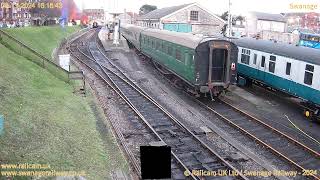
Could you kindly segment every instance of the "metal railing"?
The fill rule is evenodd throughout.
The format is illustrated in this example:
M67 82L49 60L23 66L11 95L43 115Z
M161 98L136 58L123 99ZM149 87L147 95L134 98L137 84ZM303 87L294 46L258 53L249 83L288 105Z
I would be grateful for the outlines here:
M66 70L56 64L52 61L35 50L19 40L14 37L10 35L6 32L2 30L0 30L0 43L7 47L9 49L18 54L35 63L45 69L58 78L68 83L72 83L73 78L70 78L70 73L71 73L75 74ZM66 43L69 39L70 38L66 38L59 44L59 48L60 48L62 44ZM75 35L71 35L71 37L73 36ZM81 32L82 30L78 31Z

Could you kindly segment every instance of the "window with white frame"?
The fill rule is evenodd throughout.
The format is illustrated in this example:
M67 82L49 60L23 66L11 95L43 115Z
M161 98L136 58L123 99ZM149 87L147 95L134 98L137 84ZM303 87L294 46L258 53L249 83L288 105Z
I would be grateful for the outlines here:
M190 20L193 21L198 21L199 19L199 12L197 11L190 11Z
M257 61L257 54L254 54L254 58L253 63L254 64L256 65Z
M261 59L261 67L265 67L265 56L262 56Z
M271 54L269 64L269 72L270 72L274 73L275 72L276 60L276 56L272 56Z
M305 72L304 81L305 84L312 85L313 75L314 70L314 66L310 65L307 64L305 68Z
M242 49L241 58L241 63L248 64L250 63L250 52L251 54L250 50L244 49Z
M289 62L287 62L286 67L286 75L290 75L291 73L291 63Z

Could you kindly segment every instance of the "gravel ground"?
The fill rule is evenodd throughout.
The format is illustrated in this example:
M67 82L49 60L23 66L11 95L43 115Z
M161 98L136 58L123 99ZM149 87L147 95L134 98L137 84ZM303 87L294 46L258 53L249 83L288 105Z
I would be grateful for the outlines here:
M90 70L80 63L73 63L78 67L85 73L86 81L90 86L93 93L98 100L98 104L103 110L109 122L104 122L105 124L121 124L120 131L124 134L129 131L131 126L127 124L129 123L123 119L125 119L124 114L120 108L119 104L124 104L124 102L121 102L115 93L111 90L109 88L97 75L93 74ZM126 138L127 144L132 151L136 159L138 153L135 149L143 143L131 140L134 138ZM111 175L114 179L118 179L119 177L114 177L120 175L125 176L120 178L131 179L138 179L136 173L135 174L131 168L131 172L128 174L122 174L125 172L120 173L116 171ZM109 126L107 130L111 130L110 125ZM143 138L135 138L140 140ZM115 134L115 132L112 133Z
M255 162L249 159L248 157L256 156L260 158L260 163L266 164L272 168L286 170L291 170L284 163L255 143L250 139L244 136L239 136L239 133L224 124L205 110L196 104L188 97L185 94L174 88L165 80L161 76L147 60L143 60L143 58L138 56L133 50L128 50L125 46L121 49L119 48L115 51L105 53L113 60L115 64L119 66L134 80L145 90L149 93L181 121L196 132L202 132L200 127L209 127L210 129L217 130L218 133L213 132L206 135L201 135L202 139L210 142L210 146L223 155L235 161L233 164L238 168L244 170L261 170L261 167ZM227 143L221 136L223 133L225 137L231 137L235 142ZM112 46L110 41L105 43L105 46ZM240 157L239 159L235 160L235 157ZM238 151L239 147L243 152Z
M74 63L82 70L83 70L86 77L86 82L89 83L92 90L99 101L99 104L102 108L110 123L114 126L118 126L121 134L125 138L125 143L129 150L133 155L135 160L140 164L140 146L144 146L148 145L152 142L156 142L157 140L154 136L152 132L142 123L140 119L122 99L104 82L96 75L92 74L92 72L81 63ZM115 179L122 179L124 178L114 177L115 176L119 176L119 174L126 177L130 175L124 175L123 172L118 173L116 170L115 173L111 176ZM131 169L130 176L131 179L138 179L138 175ZM175 172L180 174L172 174L178 177L183 176L183 173L176 169L175 168ZM174 161L172 161L172 168L176 165Z
M227 100L247 111L250 112L265 122L273 126L290 135L294 138L314 149L315 151L320 152L320 144L311 139L304 134L305 133L317 140L320 141L320 134L318 133L320 130L320 124L316 122L312 122L306 119L302 114L303 111L299 105L297 99L279 95L266 89L256 86L249 88L240 88L236 86L232 86L230 89L231 92L225 97ZM303 132L299 131L299 130L293 126L295 125L300 128Z

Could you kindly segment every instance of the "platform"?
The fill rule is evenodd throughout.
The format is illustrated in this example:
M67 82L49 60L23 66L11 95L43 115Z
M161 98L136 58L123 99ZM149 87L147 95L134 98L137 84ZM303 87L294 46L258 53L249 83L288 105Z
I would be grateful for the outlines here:
M125 52L129 52L129 50L130 50L128 45L126 39L121 36L120 35L119 45L113 44L113 34L110 35L110 40L108 40L108 37L106 29L103 27L100 31L98 36L102 43L104 47L105 51L111 51L124 50Z

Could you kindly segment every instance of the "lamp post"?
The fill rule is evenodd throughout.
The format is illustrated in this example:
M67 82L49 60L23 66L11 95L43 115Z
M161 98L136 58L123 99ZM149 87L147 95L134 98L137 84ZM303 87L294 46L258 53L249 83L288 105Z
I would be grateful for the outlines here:
M230 37L232 36L232 22L231 7L231 0L229 0L228 9L228 24L227 28L228 26L227 31L228 29L227 33L227 36Z

